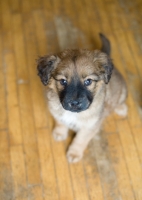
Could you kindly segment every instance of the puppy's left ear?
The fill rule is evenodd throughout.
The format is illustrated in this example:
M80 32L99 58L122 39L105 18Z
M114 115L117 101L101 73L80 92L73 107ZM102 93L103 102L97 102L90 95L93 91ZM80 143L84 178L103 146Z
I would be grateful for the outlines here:
M49 55L41 57L37 60L37 66L38 74L41 80L44 85L47 85L52 75L53 70L56 68L60 60L60 58L54 55Z
M94 61L97 62L100 69L101 74L100 72L101 77L103 77L105 83L107 84L109 81L110 80L113 69L113 65L112 61L107 54L104 53L100 51L95 51L95 57Z

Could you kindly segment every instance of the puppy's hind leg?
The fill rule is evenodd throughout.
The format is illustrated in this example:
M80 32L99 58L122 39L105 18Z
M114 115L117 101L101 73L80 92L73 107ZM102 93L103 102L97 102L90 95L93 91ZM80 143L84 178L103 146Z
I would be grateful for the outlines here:
M127 116L128 108L126 104L124 103L119 105L114 109L114 110L116 114L120 115L118 116L126 117Z
M118 104L114 110L114 112L120 116L125 117L127 116L128 108L125 102L127 97L127 88L125 83L123 79L122 81L123 86L122 84L122 86L121 95L120 95Z
M56 123L55 128L53 130L52 134L55 140L58 141L62 141L66 139L68 135L68 128L62 124L61 124L57 122Z

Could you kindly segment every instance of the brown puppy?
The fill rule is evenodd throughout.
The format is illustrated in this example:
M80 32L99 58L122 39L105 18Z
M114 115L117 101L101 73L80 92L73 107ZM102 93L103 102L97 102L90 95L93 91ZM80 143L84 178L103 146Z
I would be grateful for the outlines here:
M110 50L110 43L101 33L100 36L103 43L102 52L97 50L93 51L79 49L71 50L67 50L55 55L49 55L39 58L38 63L38 74L40 77L43 84L47 86L47 96L49 108L56 121L56 125L53 131L53 136L57 141L66 140L68 133L68 129L72 129L77 133L67 152L67 157L69 162L77 162L83 157L83 153L89 142L100 129L103 119L113 110L117 113L124 116L127 114L127 107L125 103L127 92L125 81L116 69L113 70L113 65L111 59L109 58Z

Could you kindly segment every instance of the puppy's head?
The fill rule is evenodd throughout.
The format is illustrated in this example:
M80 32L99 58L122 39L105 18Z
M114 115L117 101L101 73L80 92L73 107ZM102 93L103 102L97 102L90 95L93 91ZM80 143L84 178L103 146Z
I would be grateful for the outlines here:
M57 55L52 55L46 56L39 58L38 63L37 70L38 68L38 74L43 84L49 86L50 88L52 84L52 88L58 95L63 108L72 112L80 112L87 109L90 105L95 97L95 95L97 92L98 85L102 84L107 84L110 80L113 67L112 63L110 59L106 54L101 52L97 50L96 51L82 50L66 50Z

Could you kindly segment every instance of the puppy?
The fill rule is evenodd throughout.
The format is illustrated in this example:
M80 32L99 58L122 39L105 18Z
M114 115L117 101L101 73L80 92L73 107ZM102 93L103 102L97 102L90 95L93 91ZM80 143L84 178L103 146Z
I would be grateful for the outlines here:
M67 156L68 161L72 163L77 162L83 157L83 153L89 142L100 129L103 120L113 109L117 114L125 116L127 113L127 108L125 101L127 94L126 84L122 76L115 68L113 70L113 63L109 56L110 54L110 44L108 40L104 35L99 34L103 44L102 47L102 51L97 50L91 51L84 49L68 49L58 54L42 56L38 60L38 74L42 82L47 88L46 92L50 111L55 119L56 125L53 131L53 136L55 140L60 141L65 140L68 135L68 130L71 129L76 132L76 135L68 149Z

